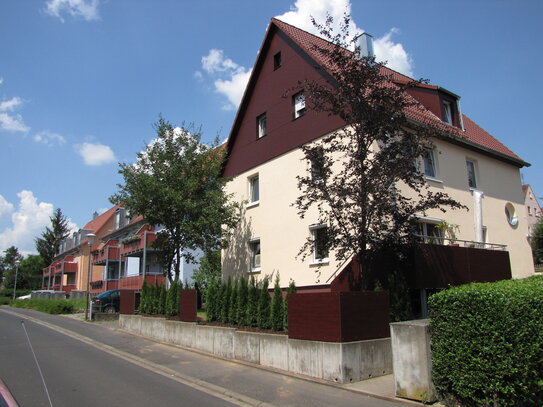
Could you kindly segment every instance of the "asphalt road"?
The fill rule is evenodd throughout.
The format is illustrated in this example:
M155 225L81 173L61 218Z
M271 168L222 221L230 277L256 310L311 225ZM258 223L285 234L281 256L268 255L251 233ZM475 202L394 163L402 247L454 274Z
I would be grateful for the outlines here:
M173 380L65 335L20 317L0 312L0 377L6 384L21 407L60 406L73 407L96 406L219 406L234 405L226 401ZM33 355L32 348L36 356L43 375L43 380ZM50 398L50 404L43 381L45 382Z

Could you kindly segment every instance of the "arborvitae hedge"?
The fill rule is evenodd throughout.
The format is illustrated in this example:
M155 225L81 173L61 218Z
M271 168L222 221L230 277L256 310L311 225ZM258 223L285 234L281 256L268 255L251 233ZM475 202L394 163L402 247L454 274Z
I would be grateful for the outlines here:
M261 284L257 284L252 276L249 281L242 277L234 281L230 279L225 283L219 282L211 284L208 289L206 303L207 321L216 321L238 325L267 329L271 328L278 331L284 329L287 319L285 315L287 309L283 302L278 276L275 283L274 292L275 300L271 300L268 290L268 279L264 280ZM292 293L296 291L295 285L292 281L288 291Z
M520 280L511 280L494 283L476 283L447 290L431 296L429 302L432 336L431 340L434 384L443 399L455 400L466 406L541 406L543 402L543 277L539 276Z
M283 314L282 312L283 320L283 325L282 329L285 331L288 331L288 294L292 294L296 293L297 290L295 284L293 280L291 280L287 289L287 294L284 300L282 305L283 307Z
M172 283L171 287L168 289L163 285L158 286L156 285L149 285L144 281L141 292L139 310L140 314L157 315L164 315L173 316L178 315L179 303L179 292L180 286L176 283Z
M282 291L280 287L280 283L279 274L277 274L274 285L274 295L271 301L270 312L270 326L272 330L278 331L283 328L283 306Z

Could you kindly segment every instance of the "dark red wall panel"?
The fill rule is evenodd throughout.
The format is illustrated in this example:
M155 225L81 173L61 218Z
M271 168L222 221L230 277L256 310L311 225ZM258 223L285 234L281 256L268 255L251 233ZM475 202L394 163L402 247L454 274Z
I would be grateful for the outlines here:
M197 291L193 289L189 290L179 290L179 317L181 321L188 322L197 322Z
M134 314L136 309L135 292L134 290L120 290L120 314L126 314L130 315Z

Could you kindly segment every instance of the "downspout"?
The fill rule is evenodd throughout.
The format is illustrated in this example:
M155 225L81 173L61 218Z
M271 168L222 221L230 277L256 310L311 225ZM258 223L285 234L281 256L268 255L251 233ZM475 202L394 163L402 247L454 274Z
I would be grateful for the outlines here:
M475 237L475 241L479 242L483 242L483 229L482 231L483 223L482 198L485 194L481 191L477 190L473 190L474 208L474 217Z
M48 275L49 273L48 278L48 290L50 290L51 284L51 266L49 266L48 269L49 272Z
M105 291L109 290L108 289L108 283L109 265L109 245L107 248L106 258L105 273Z
M122 262L121 249L120 238L119 240L118 247L117 245L119 255L118 270L118 280L117 288L120 289L120 282L122 273Z
M62 263L61 276L60 287L60 291L63 291L63 284L64 268L64 263L65 263L63 259Z

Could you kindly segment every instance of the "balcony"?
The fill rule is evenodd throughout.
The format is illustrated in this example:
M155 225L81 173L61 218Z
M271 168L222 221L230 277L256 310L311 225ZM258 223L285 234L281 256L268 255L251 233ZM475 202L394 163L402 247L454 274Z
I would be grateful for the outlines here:
M141 290L143 283L143 275L138 275L134 276L125 277L121 278L119 282L119 288L124 289ZM165 284L166 280L166 277L159 275L146 275L145 278L146 283L152 285L158 285Z
M100 250L90 252L93 254L92 260L93 265L104 265L108 262L118 262L120 259L120 251L117 241L113 241L111 246L109 243Z
M156 240L156 234L151 232L146 234L146 239L143 234L139 235L134 235L124 240L121 245L121 255L128 257L141 257L144 247L144 240L146 240L146 247L149 251L149 249L154 250L152 247L152 243Z

